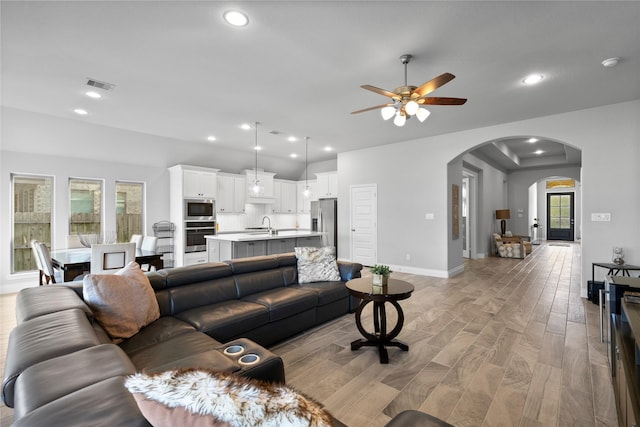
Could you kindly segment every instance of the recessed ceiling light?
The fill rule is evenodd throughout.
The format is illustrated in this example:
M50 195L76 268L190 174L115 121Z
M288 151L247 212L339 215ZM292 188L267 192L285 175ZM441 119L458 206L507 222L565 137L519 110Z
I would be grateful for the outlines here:
M216 141L216 137L211 135L212 136L208 136L207 139L208 141L212 142Z
M254 146L254 150L258 151L262 150L262 147L260 146Z
M536 138L532 138L534 137L530 138L525 142L532 143L538 142L538 139Z
M98 93L94 91L89 91L84 94L91 98L96 99L100 99L102 96Z
M79 115L86 115L89 113L85 110L80 108L77 108L73 110L74 112L75 113Z
M539 155L544 153L544 151L542 150L536 150L534 153L534 154Z
M299 156L295 153L291 153L290 156L292 158L296 158Z
M615 57L611 58L609 58L602 61L602 65L605 67L613 67L617 65L620 59L621 58Z
M332 147L328 146L327 145L324 149L324 151L331 151L333 150Z
M294 142L298 139L294 136L290 136L286 139L290 142Z
M533 85L538 83L545 77L541 74L532 74L523 79L523 84L528 85Z
M240 126L242 130L247 130L251 129L251 125L245 123Z
M233 26L238 27L243 27L248 25L249 20L247 16L243 13L239 11L235 10L232 10L224 12L223 16L226 22Z

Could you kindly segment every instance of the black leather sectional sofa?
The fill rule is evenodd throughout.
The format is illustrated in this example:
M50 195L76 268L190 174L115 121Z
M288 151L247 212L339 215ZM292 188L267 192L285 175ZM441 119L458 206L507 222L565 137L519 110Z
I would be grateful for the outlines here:
M343 282L360 276L362 265L338 261L342 281L298 284L296 259L293 253L168 269L147 273L160 306L160 318L117 345L112 343L82 298L82 281L25 289L18 294L16 305L17 326L10 334L2 390L3 403L14 408L14 426L149 426L123 383L125 377L137 371L158 372L175 368L208 368L269 381L285 382L283 361L264 347L354 310L356 302L348 294ZM417 421L426 414L416 413L402 415Z

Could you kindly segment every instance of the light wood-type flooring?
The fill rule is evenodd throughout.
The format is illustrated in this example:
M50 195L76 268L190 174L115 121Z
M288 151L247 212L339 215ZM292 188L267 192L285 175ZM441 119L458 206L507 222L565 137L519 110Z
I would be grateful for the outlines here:
M288 384L322 402L333 415L351 427L381 427L403 409L418 409L439 417L456 426L617 426L615 404L607 364L606 347L599 342L598 307L580 296L580 244L558 245L548 242L534 248L534 252L523 260L495 258L465 261L465 272L449 279L443 279L395 272L393 277L411 282L416 289L411 298L400 302L405 314L405 325L398 338L410 346L408 353L393 347L389 348L390 364L379 364L376 348L368 347L350 351L350 342L360 337L351 313L275 346L271 350L283 357ZM0 354L4 366L8 333L15 322L13 318L14 296L0 296L1 319ZM11 410L2 406L2 426L11 423ZM390 322L394 321L394 310L389 308Z

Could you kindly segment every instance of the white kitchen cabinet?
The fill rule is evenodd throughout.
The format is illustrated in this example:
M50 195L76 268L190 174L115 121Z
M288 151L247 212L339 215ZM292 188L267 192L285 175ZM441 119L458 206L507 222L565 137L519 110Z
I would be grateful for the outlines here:
M315 180L312 181L308 181L308 184L310 193L308 197L305 197L303 193L306 185L307 185L307 181L301 181L297 182L297 192L296 197L297 203L297 207L296 209L297 213L310 213L310 205L312 201L318 201L317 190L317 184Z
M283 180L274 180L274 194L275 202L271 208L271 213L296 213L296 194L297 186L295 182Z
M184 255L183 265L185 266L199 264L208 263L208 254L205 250L200 252L196 252L186 253Z
M217 176L216 172L210 172L199 170L195 170L183 169L183 189L185 198L216 198L217 188Z
M245 195L245 180L244 176L239 176L224 174L218 174L217 179L217 189L216 210L220 213L244 213Z
M337 172L324 172L322 173L317 173L317 189L318 199L327 198L334 198L338 197L338 179Z

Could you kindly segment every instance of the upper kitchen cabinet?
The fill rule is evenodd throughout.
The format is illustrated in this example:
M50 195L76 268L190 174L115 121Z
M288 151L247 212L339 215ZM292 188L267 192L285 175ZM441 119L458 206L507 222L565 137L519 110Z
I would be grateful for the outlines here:
M274 203L274 179L275 173L271 173L262 171L255 172L254 170L245 170L246 182L245 190L246 196L246 203ZM262 188L262 193L256 196L250 189L251 185L257 177Z
M338 179L337 172L324 172L322 173L316 173L317 179L317 196L319 199L326 198L338 198Z
M218 213L244 213L245 209L245 186L246 180L243 175L223 174L219 173L217 176L217 193L216 208Z
M296 213L296 193L297 187L296 182L283 180L274 180L274 192L275 202L272 206L271 213Z
M217 194L217 173L219 169L206 168L202 167L182 165L177 165L169 168L172 181L181 184L174 187L176 189L180 188L182 195L180 198L208 198L215 199Z
M310 213L310 206L312 201L318 201L317 184L315 180L311 181L301 181L297 182L297 213ZM305 197L303 193L307 182L309 187L309 196Z

